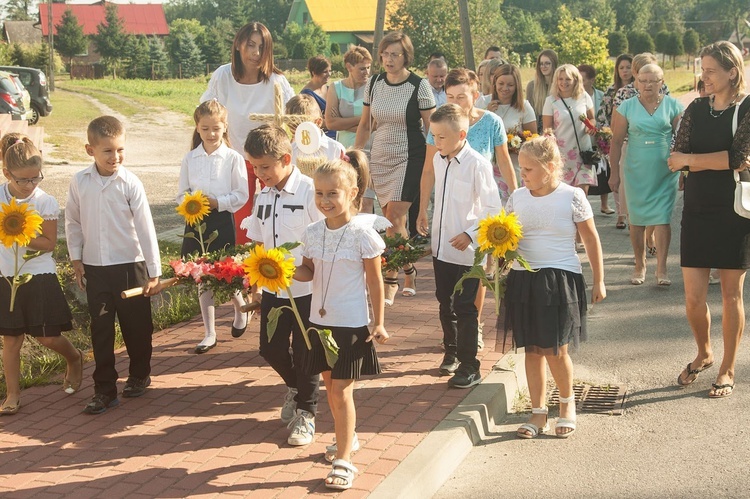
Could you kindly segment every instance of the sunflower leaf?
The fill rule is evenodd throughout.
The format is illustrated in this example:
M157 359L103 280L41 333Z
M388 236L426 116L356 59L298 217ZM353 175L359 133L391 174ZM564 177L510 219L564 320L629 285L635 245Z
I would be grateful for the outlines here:
M188 232L181 235L179 236L183 238L188 238L197 239L194 233L192 232Z
M205 233L207 227L205 222L204 222L200 224L198 228L201 233Z
M459 293L463 292L463 282L467 279L479 279L481 283L491 289L494 287L487 278L484 270L481 264L470 267L470 270L464 273L454 287L454 293L459 292Z
M288 252L290 252L302 244L301 242L296 241L294 242L290 242L284 243L276 247L279 249L285 250Z
M327 329L315 329L323 346L327 363L329 367L333 368L339 357L339 348L334 338L331 330Z
M218 230L215 230L215 231L211 233L205 241L205 246L207 249L209 245L218 238Z
M13 282L14 285L19 286L27 283L33 278L33 274L25 273L27 274L22 274L14 277Z
M22 258L26 261L27 261L42 255L45 252L41 251L26 251Z
M270 310L268 314L267 327L267 335L269 343L270 343L275 332L277 328L279 319L283 311L283 307L275 307Z

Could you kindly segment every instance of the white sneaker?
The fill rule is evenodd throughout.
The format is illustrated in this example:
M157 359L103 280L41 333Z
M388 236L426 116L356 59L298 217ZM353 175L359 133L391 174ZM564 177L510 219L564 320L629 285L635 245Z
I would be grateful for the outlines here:
M288 438L288 444L294 446L300 446L312 443L315 432L315 418L313 414L307 411L301 409L297 409L295 418L289 423L288 428L291 428L292 430Z
M288 392L285 396L283 404L281 410L281 421L284 423L289 423L295 418L296 412L296 402L294 399L298 392L296 388L288 388Z

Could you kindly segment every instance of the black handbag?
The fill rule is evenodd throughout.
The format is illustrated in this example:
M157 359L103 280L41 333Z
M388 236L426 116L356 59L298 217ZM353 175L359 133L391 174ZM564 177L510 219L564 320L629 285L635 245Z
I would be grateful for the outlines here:
M561 97L561 101L567 110L572 121L574 133L579 152L583 165L593 166L597 165L601 160L602 158L599 152L594 150L582 150L580 144L578 137L576 123L571 110Z

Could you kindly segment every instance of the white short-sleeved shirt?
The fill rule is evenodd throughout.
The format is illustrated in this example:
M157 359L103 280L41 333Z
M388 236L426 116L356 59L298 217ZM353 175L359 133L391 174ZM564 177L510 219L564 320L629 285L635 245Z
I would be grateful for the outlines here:
M24 199L15 198L17 203L27 203L45 220L57 220L59 216L59 205L56 199L37 186L30 196ZM46 252L37 257L26 262L21 272L35 275L49 273L56 274L56 265L51 252ZM0 245L0 271L3 276L13 276L15 270L13 249ZM9 191L7 182L0 187L0 203L9 204L13 197ZM26 247L19 247L17 263L19 267L23 264L23 255L28 251L37 251Z
M301 241L308 225L323 218L315 204L315 193L312 179L302 174L295 166L281 191L272 186L267 186L262 189L256 200L253 213L243 220L240 227L247 231L247 236L250 240L263 243L266 248L273 248L285 243ZM292 281L291 289L293 296L306 296L312 292L312 284L307 282ZM298 247L291 251L295 258L295 265L302 263L302 247ZM281 291L276 295L281 298L288 298L287 293Z
M366 279L363 260L378 257L385 250L385 243L372 226L372 222L354 217L349 223L339 229L329 230L324 219L312 224L307 229L303 238L303 256L312 260L315 268L313 279L313 291L310 315L310 322L323 326L352 328L366 326L369 322ZM326 312L324 316L320 316L319 310L324 307Z
M483 95L479 96L475 102L474 107L478 108L479 109L486 109L489 103L492 99L492 94L486 94L488 95Z
M509 104L507 105L498 105L498 108L494 111L502 120L508 133L519 133L523 128L523 124L532 122L536 127L536 116L532 107L528 100L524 100L523 111L520 111L515 107Z
M244 143L249 132L263 123L249 120L249 115L253 113L262 114L274 114L274 88L277 83L281 85L282 93L282 100L284 105L296 94L284 76L276 73L271 74L268 81L251 84L242 84L237 82L232 74L230 63L218 68L212 75L207 88L199 101L203 102L215 98L228 109L228 130L232 148L244 156Z
M511 193L505 207L507 211L516 213L522 226L523 236L519 243L518 251L528 262L532 269L547 268L555 268L577 273L582 273L581 264L575 249L576 223L593 218L593 212L583 190L560 182L557 188L547 196L535 197L525 186ZM524 270L520 264L514 261L513 268L517 270Z
M218 203L218 211L229 211L234 213L244 206L249 197L247 173L243 157L238 153L224 144L211 154L207 154L202 143L184 156L182 163L179 181L177 202L181 203L186 194L200 190L205 195L216 198Z

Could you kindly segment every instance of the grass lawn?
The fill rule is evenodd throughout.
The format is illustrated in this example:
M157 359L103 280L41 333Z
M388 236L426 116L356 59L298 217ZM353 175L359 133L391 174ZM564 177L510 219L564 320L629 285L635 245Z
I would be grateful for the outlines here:
M87 161L88 157L83 147L85 132L89 122L101 114L96 106L73 93L62 90L58 90L50 94L50 98L53 104L53 114L40 120L40 125L44 126L47 136L46 143L54 147L50 152L54 157L72 161Z

